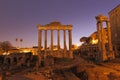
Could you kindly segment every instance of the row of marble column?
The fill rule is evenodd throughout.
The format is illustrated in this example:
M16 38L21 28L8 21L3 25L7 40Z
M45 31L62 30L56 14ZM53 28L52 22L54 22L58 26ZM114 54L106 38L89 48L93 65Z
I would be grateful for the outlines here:
M38 33L38 51L41 52L42 44L42 31L46 32L45 33L45 37L43 38L45 38L44 43L44 50L47 50L47 30L39 30ZM69 38L69 51L73 50L72 49L72 30L68 30L69 34L68 32ZM54 41L54 30L51 30L51 53L53 51ZM57 42L58 52L60 49L60 30L57 30ZM67 49L66 44L66 30L62 30L64 31L64 36L63 34L64 38L64 51L68 50Z
M98 36L100 36L98 38L99 42L99 46L103 45L102 46L104 45L104 41L106 41L104 39L106 38L102 36L106 35L103 33L103 26L102 22L98 22L97 25ZM108 45L110 51L111 50L112 50L111 35L110 27L110 23L107 21L106 20L107 31L108 43L109 47ZM101 44L102 42L103 44ZM103 46L103 48L104 48L104 47ZM100 50L101 50L101 49L100 48Z
M107 36L108 40L107 38L108 42L108 51L111 52L113 51L111 39L111 36L110 25L109 21L104 21L106 22L107 30L107 35L105 35L103 29L103 25L102 21L98 22L97 21L97 25L98 39L99 42L98 43L99 50L102 54L103 60L107 60L107 53L105 45L105 39L107 39L103 36Z

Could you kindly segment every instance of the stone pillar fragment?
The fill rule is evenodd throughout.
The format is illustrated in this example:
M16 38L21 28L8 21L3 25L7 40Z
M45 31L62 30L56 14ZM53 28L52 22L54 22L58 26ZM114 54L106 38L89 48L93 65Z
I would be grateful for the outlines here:
M97 58L97 60L101 60L102 58L102 47L101 42L102 44L101 35L101 29L98 21L97 23L97 32L98 42L98 46L99 52Z
M102 42L101 37L101 33L99 23L97 23L97 33L98 41L98 45L99 51L103 50L101 48L101 40Z
M112 59L116 58L115 57L113 50L111 37L110 22L108 21L106 21L107 29L108 38L108 42L109 54L108 52L109 56L107 57L110 57Z
M58 39L57 44L57 56L60 57L61 57L60 44L60 30L57 30L58 34L58 36L57 41Z
M60 30L58 30L58 51L60 48Z
M64 30L64 57L68 56L67 55L67 51L66 42L66 30Z
M101 21L100 23L100 27L101 33L100 31L101 35L101 42L102 54L102 59L103 61L107 60L106 50L105 43L105 36L104 38L105 35L103 29L103 25Z
M108 40L109 50L112 51L113 50L112 46L111 35L110 25L109 21L106 21L107 29L108 36Z
M100 61L105 61L110 59L114 59L114 55L112 47L111 38L111 34L109 21L107 17L103 15L98 15L97 17L96 15L97 25L98 39L99 54L99 56L102 57L98 60ZM103 22L106 22L107 29L107 33L106 35L106 31L105 31L103 26ZM108 43L108 47L106 46Z
M42 43L42 30L38 30L38 54L42 52L41 51L42 45L41 47Z
M73 58L72 47L72 32L73 31L69 30L69 57L72 58Z
M45 52L44 56L47 56L47 51L46 53L47 49L47 30L43 30L45 31L45 40L44 45L45 49L44 47Z
M53 53L53 30L51 30L51 56Z

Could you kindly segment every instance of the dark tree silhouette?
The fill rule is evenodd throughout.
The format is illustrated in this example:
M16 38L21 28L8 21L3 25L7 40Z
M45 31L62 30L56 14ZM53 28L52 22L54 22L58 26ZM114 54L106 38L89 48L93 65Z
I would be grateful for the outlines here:
M18 42L18 38L16 38L15 41Z
M90 44L91 38L92 37L82 37L81 39L80 37L80 42L83 42L87 44Z
M12 48L12 46L10 42L9 41L5 41L0 44L0 48L5 52L7 52L11 50Z
M88 38L89 37L82 37L81 39L80 37L80 42L86 42Z
M21 47L22 49L22 45L23 39L20 39Z

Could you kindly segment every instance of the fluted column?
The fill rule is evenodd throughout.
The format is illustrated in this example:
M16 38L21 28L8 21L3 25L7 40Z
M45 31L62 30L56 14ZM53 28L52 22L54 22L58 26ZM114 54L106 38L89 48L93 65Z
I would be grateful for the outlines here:
M67 53L65 52L67 51L66 44L66 30L64 30L64 56L65 58Z
M41 53L41 49L42 41L42 30L38 30L38 53Z
M99 53L97 57L97 60L100 60L101 62L102 58L102 43L101 34L101 30L99 22L97 22L97 33L98 41L98 45Z
M98 46L100 53L101 51L101 35L99 23L97 21L97 32L98 42Z
M47 50L47 30L45 30L45 50Z
M69 30L69 57L72 58L73 58L72 47L72 30Z
M60 50L60 30L58 30L58 50Z
M107 27L108 39L109 50L112 51L113 50L112 46L111 35L110 24L108 20L106 23Z
M111 34L110 23L109 21L106 21L107 29L108 37L108 41L109 53L111 56L110 55L111 59L112 59L116 58L115 57L113 50L113 47L111 38Z
M53 30L51 30L51 56L53 53Z
M45 37L44 44L44 52L45 50L44 57L48 56L47 55L47 51L46 53L47 49L47 30L44 30L45 34L45 35L44 39Z
M105 39L104 34L105 36L103 29L103 25L101 21L100 23L100 27L101 33L101 37L102 43L101 41L102 53L102 59L103 61L107 60L106 50L105 45Z

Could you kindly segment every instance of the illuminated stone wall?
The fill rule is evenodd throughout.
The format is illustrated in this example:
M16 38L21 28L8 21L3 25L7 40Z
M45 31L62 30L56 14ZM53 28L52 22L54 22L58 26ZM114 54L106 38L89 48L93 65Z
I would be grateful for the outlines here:
M97 32L92 33L89 37L91 38L90 44L98 44L98 39ZM103 29L104 37L104 41L107 45L108 42L107 35L107 28L105 28Z
M120 53L120 5L119 5L113 9L109 12L110 21L111 27L111 31L112 41L116 55L120 55L117 53Z

